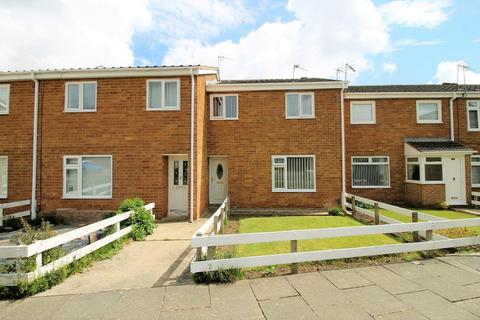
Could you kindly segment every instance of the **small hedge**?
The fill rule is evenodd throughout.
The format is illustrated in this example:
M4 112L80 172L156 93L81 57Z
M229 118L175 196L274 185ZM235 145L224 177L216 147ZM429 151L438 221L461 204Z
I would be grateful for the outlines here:
M238 268L231 269L220 269L216 271L211 271L196 273L193 274L193 280L197 283L232 283L236 281L244 278L244 273L242 269ZM235 252L220 252L215 255L213 259L226 259L235 258L236 256ZM205 261L207 257L203 256L197 261Z
M144 200L137 198L130 198L132 199L127 199L122 202L118 210L118 213L133 211L133 213L130 217L129 222L132 226L132 238L136 241L140 241L144 240L147 236L152 234L156 226L155 220L152 216L149 211L144 208L145 204Z

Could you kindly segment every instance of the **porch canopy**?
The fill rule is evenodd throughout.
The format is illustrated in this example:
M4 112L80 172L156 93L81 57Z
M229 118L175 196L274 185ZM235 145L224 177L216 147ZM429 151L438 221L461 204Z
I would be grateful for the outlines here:
M447 138L405 138L404 140L405 156L409 156L444 155L469 155L475 153L476 151L458 142L452 141Z

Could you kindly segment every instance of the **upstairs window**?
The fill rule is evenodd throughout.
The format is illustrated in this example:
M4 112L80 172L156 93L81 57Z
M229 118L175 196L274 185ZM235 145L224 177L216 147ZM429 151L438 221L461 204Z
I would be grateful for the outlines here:
M469 101L467 102L468 130L471 131L480 131L480 127L479 123L480 117L480 101Z
M417 113L417 123L423 124L427 124L442 123L441 105L441 101L417 101L417 105L416 109Z
M315 118L314 101L314 93L286 93L286 118L288 119Z
M108 199L112 197L112 156L64 156L64 198L101 198Z
M385 156L376 156L374 157L352 157L352 187L357 188L382 188L390 186L389 175L389 158Z
M472 186L475 187L480 187L480 156L471 156L471 168Z
M0 85L0 114L8 114L9 112L9 101L10 89L10 85L6 84L2 85Z
M180 110L180 80L147 80L147 110Z
M351 120L351 124L376 124L375 107L375 101L360 101L358 102L351 102L350 115Z
M72 82L66 83L65 106L65 111L70 112L92 112L96 111L96 92L97 86L96 82Z
M277 192L315 192L315 156L272 156L272 191Z
M212 95L210 102L210 120L234 120L238 119L238 95Z
M0 156L0 199L4 199L7 198L8 180L8 158L5 156Z

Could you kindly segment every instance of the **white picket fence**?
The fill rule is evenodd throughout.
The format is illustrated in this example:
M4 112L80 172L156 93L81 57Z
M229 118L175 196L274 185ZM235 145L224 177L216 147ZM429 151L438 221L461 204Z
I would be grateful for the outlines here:
M0 227L4 225L4 221L11 219L29 216L31 215L30 207L29 209L25 211L17 212L6 215L4 214L4 210L7 209L11 209L21 207L30 206L31 204L31 200L22 200L24 201L19 201L8 203L0 204Z
M417 251L426 251L447 248L467 246L480 244L480 237L471 237L452 239L445 238L433 239L433 230L475 226L480 226L480 218L452 220L442 220L438 219L430 221L422 222L383 224L365 226L330 228L239 234L198 236L195 234L192 239L191 246L197 249L197 256L191 263L190 269L192 273L211 271L222 269L256 267L283 264L292 264L292 269L295 273L297 263L304 262L348 258L381 255ZM328 250L301 252L297 252L297 241L302 240L380 234L404 233L402 232L424 232L426 241L420 242L404 243L374 246ZM213 254L217 246L233 246L242 244L265 243L266 242L290 241L291 253L222 259L213 260ZM210 254L200 260L201 248L206 248ZM419 217L428 218L419 213ZM365 200L373 200L361 198Z
M476 207L480 206L480 192L472 192L472 199L471 201L472 205L476 206Z
M21 282L31 281L50 272L58 269L130 233L132 229L131 225L120 230L120 223L128 219L133 212L129 211L73 230L44 240L40 240L30 245L0 246L0 259L26 258L36 255L36 269L28 273L16 273L0 274L0 285L5 286L14 286ZM42 264L42 253L47 250L57 247L76 239L85 237L94 234L98 231L106 228L114 225L115 232L95 241L45 265ZM154 203L151 203L143 207L153 215Z

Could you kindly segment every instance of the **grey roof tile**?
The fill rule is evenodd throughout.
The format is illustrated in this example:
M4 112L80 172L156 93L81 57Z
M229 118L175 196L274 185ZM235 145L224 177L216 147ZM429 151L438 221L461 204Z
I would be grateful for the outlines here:
M420 152L441 152L462 151L475 151L470 148L464 145L454 141L441 140L439 139L437 140L405 140L406 143Z
M444 83L442 84L420 84L398 85L370 85L350 86L347 88L347 92L352 93L385 93L389 92L396 93L403 93L410 92L414 93L431 92L460 92L464 91L473 92L477 91L480 92L480 84L458 85L454 83Z

